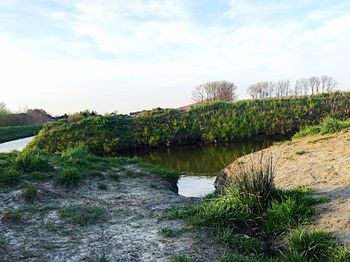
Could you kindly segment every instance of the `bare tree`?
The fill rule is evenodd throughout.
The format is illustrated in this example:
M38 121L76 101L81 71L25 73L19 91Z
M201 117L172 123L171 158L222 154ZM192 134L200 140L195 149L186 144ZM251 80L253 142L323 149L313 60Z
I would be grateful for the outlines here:
M226 81L215 81L213 82L209 82L205 84L198 86L193 90L192 95L192 99L197 102L202 102L206 101L210 102L218 100L223 101L233 101L237 99L236 92L237 87L234 83Z
M311 76L313 77L308 78L308 83L311 89L312 95L313 95L319 92L319 89L321 82L320 78L316 76Z
M321 84L322 92L332 92L336 88L337 84L336 80L329 76L323 75L321 78Z

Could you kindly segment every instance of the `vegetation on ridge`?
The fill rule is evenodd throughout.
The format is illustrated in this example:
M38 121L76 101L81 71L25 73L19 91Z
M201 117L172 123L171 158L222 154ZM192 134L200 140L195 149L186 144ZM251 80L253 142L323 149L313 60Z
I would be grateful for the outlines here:
M195 107L185 111L170 109L158 109L142 113L134 117L122 115L93 116L71 123L64 120L47 125L39 134L29 146L31 148L35 147L52 152L62 151L80 143L85 143L91 152L98 154L115 154L126 149L135 148L165 146L186 144L202 142L207 143L237 141L261 135L266 136L282 136L295 133L305 126L316 124L322 119L328 116L344 119L350 117L350 93L339 93L323 94L307 97L254 100L239 101L235 103L218 102Z

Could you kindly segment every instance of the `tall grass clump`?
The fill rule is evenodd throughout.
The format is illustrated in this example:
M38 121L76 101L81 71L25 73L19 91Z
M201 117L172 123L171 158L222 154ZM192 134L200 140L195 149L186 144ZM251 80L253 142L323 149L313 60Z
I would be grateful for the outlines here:
M33 201L37 196L37 190L35 186L30 184L28 185L27 185L22 189L21 196L25 201L29 202L33 202Z
M69 167L68 167L66 168L65 168L58 173L56 177L56 182L60 185L69 188L75 186L77 186L82 177L82 176L78 169Z
M13 186L15 186L20 183L21 177L22 177L21 173L14 169L13 168L9 169L1 169L0 167L0 188L5 188Z
M33 149L29 150L25 150L20 153L15 160L16 165L18 169L24 171L24 172L43 171L50 171L53 169L51 165L49 163L48 157L41 151L36 149Z

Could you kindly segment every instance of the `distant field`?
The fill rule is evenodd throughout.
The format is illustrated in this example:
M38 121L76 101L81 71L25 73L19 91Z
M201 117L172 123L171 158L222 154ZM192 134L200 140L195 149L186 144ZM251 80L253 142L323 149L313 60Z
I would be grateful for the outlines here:
M4 127L0 127L0 143L1 143L22 138L33 136L37 134L42 128L44 126L40 125L27 125L23 126L16 126Z

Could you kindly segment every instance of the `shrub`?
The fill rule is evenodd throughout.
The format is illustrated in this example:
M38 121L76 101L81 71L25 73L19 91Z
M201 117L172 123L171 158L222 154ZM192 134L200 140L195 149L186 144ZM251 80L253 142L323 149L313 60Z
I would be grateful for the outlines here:
M43 153L37 150L23 150L17 157L15 161L16 163L17 168L26 172L39 171L49 171L53 169L51 165L49 163L47 157L45 157Z
M17 185L20 181L21 179L21 175L17 170L13 169L4 169L6 170L0 169L0 188L3 187L9 187Z
M321 134L325 134L339 132L342 128L341 123L339 120L329 117L328 117L324 119L321 125Z
M70 187L77 186L82 177L78 169L68 167L70 168L64 168L56 177L56 182L61 185L66 187Z
M27 185L22 189L21 196L24 200L28 202L32 202L37 196L37 190L35 186L28 184L30 185Z
M98 221L102 221L105 217L106 213L104 209L95 207L79 207L75 208L63 208L59 210L59 217L62 219L66 220L67 222L81 226L84 226L97 223Z

